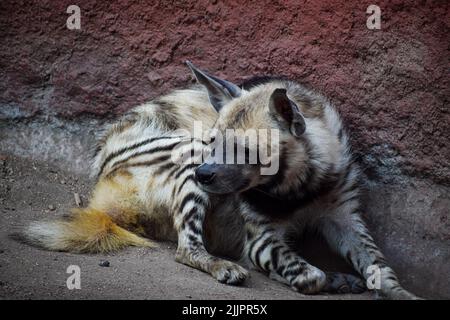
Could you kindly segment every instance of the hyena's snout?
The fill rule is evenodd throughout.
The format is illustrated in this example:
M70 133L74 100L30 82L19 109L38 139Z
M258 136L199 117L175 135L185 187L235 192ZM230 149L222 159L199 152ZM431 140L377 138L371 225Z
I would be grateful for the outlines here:
M209 185L213 183L216 177L217 171L217 167L216 167L212 165L204 164L200 166L195 170L195 177L199 183L203 184L204 185Z
M246 171L244 165L212 164L204 163L197 168L195 172L195 177L201 188L207 192L219 194L227 194L241 191L249 187L251 181L250 177L255 175Z

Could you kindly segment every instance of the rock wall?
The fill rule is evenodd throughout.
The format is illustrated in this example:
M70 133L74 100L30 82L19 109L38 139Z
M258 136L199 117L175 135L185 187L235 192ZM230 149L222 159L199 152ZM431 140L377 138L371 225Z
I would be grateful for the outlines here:
M88 168L87 151L98 125L136 105L176 87L186 86L192 79L183 61L189 59L201 67L235 82L260 74L286 75L326 94L340 110L351 133L355 152L367 175L369 220L394 263L400 267L410 286L430 296L449 297L450 242L449 197L450 178L449 159L450 118L448 102L450 85L448 76L450 28L450 9L447 1L358 1L325 0L321 1L219 1L215 0L149 1L40 0L31 2L2 0L0 4L0 137L0 151L54 161L79 171ZM381 7L381 30L369 30L366 26L367 8L371 3ZM66 26L67 6L77 4L81 10L81 30L69 30ZM414 272L407 271L412 263Z

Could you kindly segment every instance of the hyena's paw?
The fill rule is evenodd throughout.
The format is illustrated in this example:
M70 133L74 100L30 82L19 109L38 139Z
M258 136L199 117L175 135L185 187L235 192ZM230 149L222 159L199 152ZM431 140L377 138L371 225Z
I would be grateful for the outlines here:
M353 275L335 272L326 272L326 283L322 290L323 292L332 293L344 294L349 293L353 293L357 294L365 292L367 288L363 280Z
M294 290L303 294L315 294L321 291L324 286L326 282L326 276L324 272L317 268L312 266L308 266L305 270L290 281L290 285Z
M219 282L224 283L231 285L237 285L243 282L248 276L248 271L244 268L237 264L226 260L218 260L212 263L211 270L211 275L219 281Z

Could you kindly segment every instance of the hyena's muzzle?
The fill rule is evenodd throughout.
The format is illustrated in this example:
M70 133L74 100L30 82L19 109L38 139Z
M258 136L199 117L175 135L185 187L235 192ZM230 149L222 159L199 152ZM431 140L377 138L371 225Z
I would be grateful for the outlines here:
M243 191L248 189L253 185L254 177L254 169L250 165L238 164L210 164L204 163L196 169L195 176L202 188L207 192L219 194L225 194Z
M258 133L254 133L252 139L253 143L249 143L247 132L240 136L227 136L227 138L217 138L221 135L216 135L213 142L209 145L207 155L203 164L198 167L195 172L196 179L207 193L226 194L246 191L263 183L278 172L278 152L274 152L274 147L268 147L266 141L262 144L259 140Z

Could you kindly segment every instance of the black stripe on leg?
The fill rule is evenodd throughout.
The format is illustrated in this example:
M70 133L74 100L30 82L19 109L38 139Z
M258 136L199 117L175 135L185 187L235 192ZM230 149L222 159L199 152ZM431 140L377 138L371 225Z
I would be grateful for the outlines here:
M283 274L284 277L293 276L297 276L301 274L305 271L306 267L306 263L297 261L293 261L286 266L286 269Z
M266 271L269 271L265 269L264 269L262 264L261 263L261 257L260 257L262 253L269 245L273 243L273 242L270 236L268 238L263 241L263 242L258 248L255 254L255 264L262 269Z
M206 202L200 195L193 192L190 192L184 197L179 207L179 212L183 212L184 208L188 202L193 201L198 205L204 207L206 206Z
M248 254L251 261L252 260L254 262L251 257L252 257L252 253L255 246L258 241L260 240L265 236L265 232L263 232L263 233L259 235L256 239L252 240L251 241L251 242L250 246L248 250Z
M283 246L279 245L277 246L272 248L271 253L271 259L273 268L275 271L278 267L279 252L282 247L283 249Z
M187 225L190 231L197 235L202 234L202 231L200 227L199 227L195 224L195 220L192 220L188 222Z
M194 207L186 213L183 217L183 224L187 223L186 222L191 220L194 219L194 220L199 218L198 211L197 207Z
M197 184L197 182L193 174L186 176L183 181L179 186L177 190L177 193L179 193L187 182L190 181L191 181L196 184Z

